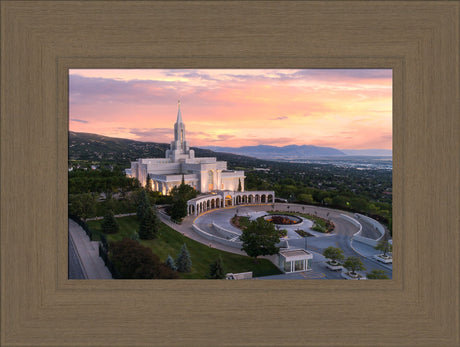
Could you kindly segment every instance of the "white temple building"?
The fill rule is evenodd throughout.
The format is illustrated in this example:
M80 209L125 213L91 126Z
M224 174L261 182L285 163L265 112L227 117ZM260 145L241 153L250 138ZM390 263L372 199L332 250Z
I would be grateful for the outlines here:
M126 170L126 174L131 177L137 178L142 186L145 187L147 180L147 175L151 178L152 190L161 192L163 194L169 194L172 188L181 184L182 180L187 184L202 193L208 193L222 190L231 191L239 191L244 192L244 171L237 171L227 170L227 162L223 161L219 161L214 157L205 157L199 158L195 157L194 150L190 149L186 140L185 125L182 119L179 100L177 119L174 128L174 141L171 142L170 149L166 151L165 158L143 158L131 163L131 168Z

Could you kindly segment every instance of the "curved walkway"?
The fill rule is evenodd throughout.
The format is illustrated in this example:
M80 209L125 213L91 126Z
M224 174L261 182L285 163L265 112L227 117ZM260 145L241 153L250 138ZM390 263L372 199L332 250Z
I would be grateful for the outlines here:
M344 215L354 218L352 213L327 208L311 206L280 203L275 203L275 210L290 212L308 213L331 220L335 225L334 232L328 237L311 237L289 240L289 246L304 249L307 241L307 249L314 252L314 258L312 264L313 271L308 272L303 275L299 273L293 275L292 279L315 279L319 278L332 279L342 279L339 272L328 271L323 263L324 258L321 254L326 247L333 246L338 247L342 249L346 256L359 256L362 260L368 272L374 269L382 269L386 270L391 279L391 268L374 261L370 256L361 254L354 249L351 245L351 237L360 229L348 219ZM201 243L220 250L243 255L247 254L238 248L225 245L215 241L211 241L203 237L194 230L192 226L195 220L204 216L187 216L180 225L169 221L166 217L159 214L162 221L177 231L190 238ZM244 207L239 206L232 208L213 210L207 213L207 222L211 225L215 211L221 213L225 211L227 215L227 219L226 223L229 223L228 219L238 210L239 215L244 215ZM271 206L247 206L252 211L263 211L271 210ZM263 257L270 260L277 266L277 256ZM287 279L292 277L280 275L272 279ZM220 213L219 217L224 217Z
M191 215L184 218L181 224L177 224L171 221L163 215L159 213L160 220L173 229L187 237L191 239L214 248L231 253L246 255L246 253L238 248L227 246L217 242L213 242L206 239L195 232L192 227L193 222L196 217Z

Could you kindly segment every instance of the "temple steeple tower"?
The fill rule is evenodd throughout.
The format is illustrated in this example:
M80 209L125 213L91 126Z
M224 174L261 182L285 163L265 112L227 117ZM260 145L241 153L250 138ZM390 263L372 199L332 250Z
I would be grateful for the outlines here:
M185 124L183 123L180 106L180 100L178 100L178 110L176 123L174 125L174 140L171 144L170 149L166 151L166 157L171 158L174 163L182 159L193 158L194 156L194 151L189 149L188 143L187 143L185 135Z
M185 150L185 146L186 142L185 139L185 126L182 120L181 112L180 107L180 99L178 102L178 111L177 118L176 122L174 126L174 130L175 138L174 137L175 142L179 142L180 144L179 148Z

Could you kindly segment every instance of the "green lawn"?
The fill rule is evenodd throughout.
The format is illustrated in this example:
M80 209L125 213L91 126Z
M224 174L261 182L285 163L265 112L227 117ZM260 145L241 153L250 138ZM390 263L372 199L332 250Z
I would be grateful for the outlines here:
M190 239L177 232L173 229L161 222L159 232L154 240L141 240L141 244L151 248L153 252L159 256L162 261L166 261L169 254L175 259L176 258L182 245L186 243L188 249L191 255L192 263L192 272L188 273L180 273L180 278L206 278L209 266L220 254L224 264L225 271L235 273L251 271L253 272L254 277L271 275L281 273L275 265L266 259L260 259L256 265L252 258L245 256L229 253L212 248ZM120 228L119 233L107 235L107 241L117 241L121 240L125 237L130 237L138 228L138 222L136 216L117 218ZM88 226L97 233L101 233L100 221L88 221ZM94 235L96 240L99 237Z

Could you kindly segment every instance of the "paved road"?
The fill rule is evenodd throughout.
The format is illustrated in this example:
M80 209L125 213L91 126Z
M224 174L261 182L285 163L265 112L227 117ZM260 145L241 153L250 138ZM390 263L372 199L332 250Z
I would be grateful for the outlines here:
M109 270L108 270L103 261L99 256L98 245L99 243L95 241L91 241L84 231L77 223L70 219L69 220L69 237L72 241L81 264L87 279L113 279Z
M357 226L344 216L345 215L354 218L353 214L346 212L327 208L292 204L275 204L275 210L305 213L308 213L331 220L336 225L333 234L319 237L307 237L307 250L313 252L314 256L312 267L313 271L308 275L296 275L286 277L288 278L312 278L341 279L340 272L328 270L324 264L325 259L322 255L323 250L329 246L340 247L344 252L345 256L356 256L361 258L366 269L363 273L377 269L386 271L387 275L391 278L392 274L391 267L380 263L371 258L371 256L362 256L350 245L351 237L359 230ZM217 232L209 225L214 221L233 231L234 227L230 225L229 220L235 214L237 209L239 215L245 214L246 210L258 211L271 210L271 205L265 206L254 206L248 207L238 206L228 209L218 209L201 216L196 220L204 230ZM191 227L194 217L190 216L179 226L185 229L190 229L191 234L195 237L202 238L201 242L205 244L210 244L210 241L201 237L193 231ZM211 242L213 247L235 253L246 254L239 249L222 245L216 242ZM289 240L290 247L305 248L305 238L295 239L293 238Z
M69 234L68 243L68 278L71 279L86 279L87 277L85 273L81 263L73 241Z

